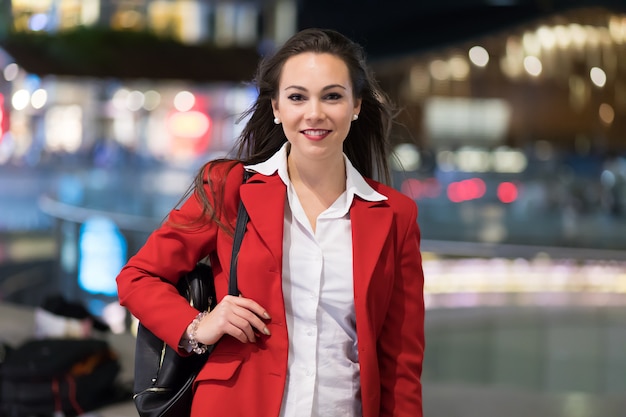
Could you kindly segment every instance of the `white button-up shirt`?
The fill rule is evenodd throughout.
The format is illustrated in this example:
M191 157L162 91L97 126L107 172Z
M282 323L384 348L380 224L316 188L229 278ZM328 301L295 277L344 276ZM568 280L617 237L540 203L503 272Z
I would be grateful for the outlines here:
M346 191L327 209L318 216L315 233L302 207L288 175L287 166L287 151L289 144L285 144L275 155L266 161L246 168L268 176L277 172L287 187L287 194L284 223L282 284L289 339L288 373L280 417L337 417L361 417L360 383L355 314L353 292L352 237L349 210L355 195L370 201L381 201L387 198L372 189L344 155L346 167Z

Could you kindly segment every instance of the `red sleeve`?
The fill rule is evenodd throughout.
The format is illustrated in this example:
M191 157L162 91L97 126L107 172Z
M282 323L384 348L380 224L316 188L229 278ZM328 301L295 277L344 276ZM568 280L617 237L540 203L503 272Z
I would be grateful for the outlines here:
M176 349L180 340L188 325L198 313L178 292L174 285L184 274L192 270L198 261L216 250L218 232L222 233L215 221L207 221L187 227L181 225L190 224L201 215L202 207L195 191L180 207L171 211L166 221L150 235L145 244L130 258L117 277L118 295L120 304L125 307L158 337L165 341L171 347ZM242 168L234 169L227 172L226 164L221 164L210 171L208 181L214 183L221 181L226 183L224 196L237 196L231 200L238 200L238 187L241 183ZM232 214L233 206L236 214L236 202L225 206L224 213ZM204 186L211 203L211 193L206 182Z

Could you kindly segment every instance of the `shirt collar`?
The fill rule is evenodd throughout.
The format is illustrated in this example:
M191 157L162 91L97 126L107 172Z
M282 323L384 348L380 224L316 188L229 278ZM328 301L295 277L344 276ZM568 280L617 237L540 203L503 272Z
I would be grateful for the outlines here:
M350 199L355 195L366 201L382 201L387 200L387 197L377 192L367 183L363 177L354 167L345 154L344 155L347 176L346 181L346 191ZM279 176L287 186L290 182L287 167L287 150L290 142L285 142L281 148L271 157L265 161L257 164L244 166L247 170L251 170L266 176L270 176L277 172Z

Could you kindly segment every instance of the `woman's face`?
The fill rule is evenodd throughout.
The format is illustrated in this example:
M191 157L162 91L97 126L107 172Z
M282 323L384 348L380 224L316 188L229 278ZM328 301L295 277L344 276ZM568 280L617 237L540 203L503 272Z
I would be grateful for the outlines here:
M343 60L331 54L307 52L290 57L283 65L276 99L272 100L274 116L280 120L286 136L291 145L290 156L319 160L342 157L343 143L349 131L354 115L360 112L360 100L355 100L348 69Z

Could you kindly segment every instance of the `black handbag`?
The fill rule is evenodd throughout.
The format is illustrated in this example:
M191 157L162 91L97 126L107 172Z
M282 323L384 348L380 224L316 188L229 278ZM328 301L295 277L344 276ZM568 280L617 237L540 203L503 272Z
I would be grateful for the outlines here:
M180 356L139 322L135 350L135 355L133 400L140 417L181 417L190 415L193 392L192 388L195 378L210 354L210 349L201 355ZM194 269L179 280L177 287L180 293L199 311L211 310L216 305L216 297L212 271L210 265L200 262ZM248 214L240 201L235 232L229 279L229 295L238 295L236 271L237 256L243 237L248 219ZM244 183L249 173L244 171Z

